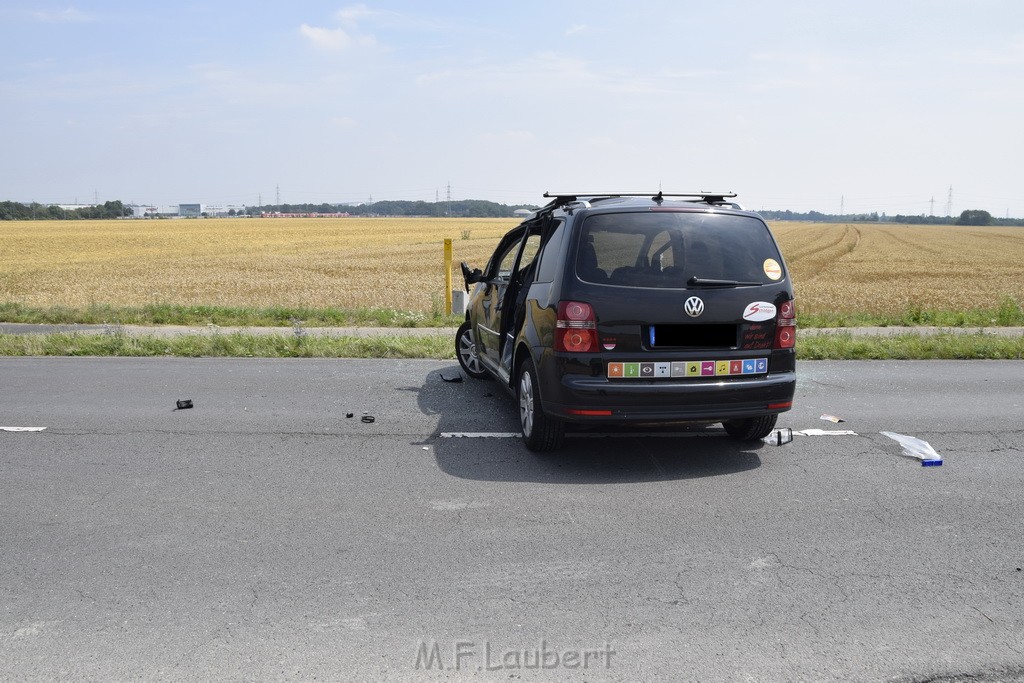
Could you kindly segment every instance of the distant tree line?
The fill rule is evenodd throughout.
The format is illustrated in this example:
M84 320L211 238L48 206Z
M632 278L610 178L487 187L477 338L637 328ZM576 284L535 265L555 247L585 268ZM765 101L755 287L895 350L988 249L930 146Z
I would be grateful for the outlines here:
M875 223L881 222L903 224L942 225L985 226L989 225L1004 226L1024 226L1024 219L1014 218L995 218L986 210L965 210L957 217L948 217L898 214L891 216L876 213L835 215L812 211L800 213L787 210L783 211L762 210L757 213L770 220L802 221L833 223L866 222Z
M66 210L56 205L42 205L34 202L27 205L15 202L7 201L0 202L0 220L68 220L91 219L109 219L130 216L132 212L119 199L99 205Z
M356 205L323 203L319 204L295 204L265 205L261 207L248 207L245 212L250 215L258 215L262 213L325 213L346 212L354 216L407 216L430 217L513 217L515 210L522 208L532 209L536 206L518 205L511 206L484 200L460 200L448 202L436 202L389 200Z
M513 217L515 210L522 208L534 209L536 206L520 205L511 206L484 200L460 200L448 202L399 201L380 201L372 203L355 205L323 203L319 204L285 204L248 207L243 211L232 211L230 215L252 215L257 216L261 213L331 213L344 212L356 216L418 216L451 217ZM0 220L35 220L109 219L132 216L131 209L119 201L108 201L101 205L64 210L58 205L26 204L3 200L0 204Z
M318 204L285 204L246 208L243 214L255 216L265 213L348 213L355 216L477 217L512 218L517 209L534 210L536 205L507 205L484 200L460 200L448 202L398 201L389 200L356 205L324 203ZM761 210L760 215L770 220L846 223L851 222L980 226L990 225L1007 226L1024 226L1024 219L995 218L987 210L964 210L958 217L947 217L901 214L890 216L874 213L834 215L814 211L804 212ZM120 218L132 215L131 209L118 200L99 205L66 210L56 205L26 204L9 201L0 202L0 220L67 220Z
M757 212L763 217L772 220L799 221L822 222L879 222L879 216L877 212L866 214L854 214L838 215L826 214L816 211L810 211L805 213L795 212L788 210L779 211L771 210L761 210Z

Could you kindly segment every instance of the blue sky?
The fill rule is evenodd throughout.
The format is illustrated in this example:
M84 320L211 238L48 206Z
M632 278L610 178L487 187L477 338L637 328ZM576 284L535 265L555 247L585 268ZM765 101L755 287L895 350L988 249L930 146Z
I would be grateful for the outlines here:
M999 216L1024 216L1024 3L1017 0L652 1L378 2L94 1L64 2L6 0L0 8L0 130L4 131L0 200L64 202L114 199L155 205L188 202L247 204L281 202L331 202L445 197L489 199L509 203L539 203L544 191L734 190L749 208L904 213L944 213L951 185L954 213L979 207Z

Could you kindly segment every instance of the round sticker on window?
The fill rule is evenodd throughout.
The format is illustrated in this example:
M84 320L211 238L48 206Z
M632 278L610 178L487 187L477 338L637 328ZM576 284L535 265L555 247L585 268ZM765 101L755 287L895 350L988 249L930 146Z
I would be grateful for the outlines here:
M765 275L772 280L778 280L782 277L781 266L776 260L770 258L764 261L763 268Z

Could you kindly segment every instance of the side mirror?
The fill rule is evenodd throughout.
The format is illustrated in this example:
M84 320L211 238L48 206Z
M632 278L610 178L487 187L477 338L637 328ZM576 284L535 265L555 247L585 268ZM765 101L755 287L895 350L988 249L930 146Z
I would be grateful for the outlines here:
M467 264L461 261L460 265L465 284L465 289L468 294L471 284L475 284L483 281L484 277L481 270L477 268L471 271Z

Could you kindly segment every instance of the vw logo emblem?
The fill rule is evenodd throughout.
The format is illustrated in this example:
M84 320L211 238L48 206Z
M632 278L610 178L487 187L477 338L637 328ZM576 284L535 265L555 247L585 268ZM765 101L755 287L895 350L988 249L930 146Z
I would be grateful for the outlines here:
M698 317L704 312L704 303L701 298L694 296L686 300L684 308L685 312L691 317Z

